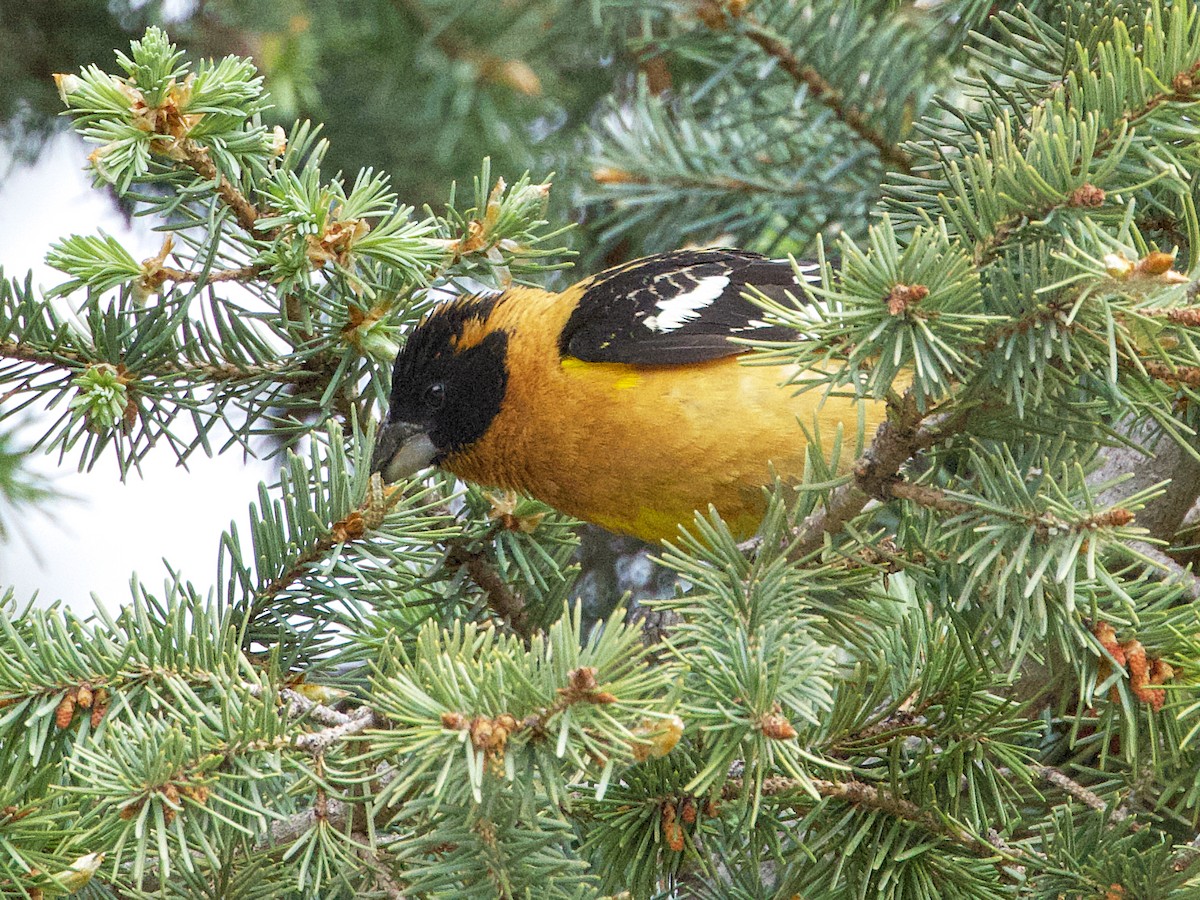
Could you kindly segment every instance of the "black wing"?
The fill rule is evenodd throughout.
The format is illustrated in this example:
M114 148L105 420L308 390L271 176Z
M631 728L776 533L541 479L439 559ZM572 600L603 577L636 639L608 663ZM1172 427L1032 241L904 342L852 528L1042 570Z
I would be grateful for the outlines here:
M764 324L761 309L742 296L751 285L772 299L786 302L785 291L800 299L807 295L788 261L737 250L719 249L699 251L679 251L651 256L601 272L590 281L562 333L559 344L560 354L591 362L611 362L638 365L674 365L715 359L747 352L746 346L729 338L750 337L772 340L794 340L796 332L789 328ZM800 266L811 271L815 282L817 266Z

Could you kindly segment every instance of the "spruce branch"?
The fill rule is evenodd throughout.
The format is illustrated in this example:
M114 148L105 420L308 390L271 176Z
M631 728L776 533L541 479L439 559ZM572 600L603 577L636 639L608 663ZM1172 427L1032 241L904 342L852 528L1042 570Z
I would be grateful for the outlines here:
M156 360L147 366L139 368L130 374L140 377L201 383L262 380L290 384L304 384L324 379L328 376L322 372L300 367L294 361L283 361L271 364L242 366L234 363L193 365ZM61 368L71 372L77 372L101 361L78 351L66 349L40 349L29 344L13 341L0 341L0 357L43 366Z
M404 499L403 485L384 487L378 473L370 477L370 484L360 505L336 521L326 524L327 532L298 552L288 568L254 592L254 604L260 608L269 605L280 594L305 575L313 565L324 559L331 550L361 539L382 525L388 512Z
M1029 513L1014 513L1011 518L1031 528L1041 538L1056 534L1089 532L1106 528L1122 528L1134 521L1134 513L1127 509L1117 506L1102 512L1098 512L1074 521L1067 521L1051 512ZM976 509L976 505L941 488L902 480L897 480L883 486L883 494L888 497L903 499L928 509L956 516L966 515Z
M1195 214L1184 199L1189 161L1172 150L1160 157L1160 149L1180 137L1170 132L1166 110L1185 109L1195 103L1194 84L1199 67L1194 18L1189 8L1151 5L1108 30L1096 28L1085 42L1047 28L1033 16L1003 14L1009 25L1018 24L1024 35L1051 45L1029 54L1030 72L981 78L976 86L980 109L968 114L946 107L960 127L950 140L943 129L937 139L911 145L920 165L942 173L936 178L922 179L900 173L887 203L912 225L942 214L972 246L975 264L989 267L1028 226L1036 226L1036 233L1064 235L1065 225L1090 210L1100 218L1113 194L1137 195L1153 209L1180 209L1175 217L1186 221L1193 259L1198 239ZM1023 57L1027 48L1007 50Z
M188 272L168 267L161 267L156 274L163 281L172 281L178 283L219 283L228 281L247 282L261 277L266 270L264 266L255 264L235 268L211 271L207 273Z
M977 267L983 268L995 261L1008 241L1029 223L1043 221L1058 210L1086 208L1098 205L1092 201L1105 193L1088 182L1060 199L1046 202L1037 206L1017 210L992 224L990 232L974 242L973 261ZM1098 152L1106 148L1096 147Z

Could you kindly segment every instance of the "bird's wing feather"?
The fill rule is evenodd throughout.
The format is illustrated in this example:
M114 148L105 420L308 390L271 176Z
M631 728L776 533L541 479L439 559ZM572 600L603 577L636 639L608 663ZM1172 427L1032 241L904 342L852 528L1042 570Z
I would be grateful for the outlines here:
M796 337L793 329L765 324L762 310L742 295L752 286L771 298L786 303L785 292L803 300L808 296L789 262L742 251L710 250L659 254L602 272L586 283L581 296L560 337L560 354L587 362L606 362L636 365L680 365L745 353L746 347L729 339L754 337L766 340L787 340ZM801 267L802 276L816 280L816 265Z

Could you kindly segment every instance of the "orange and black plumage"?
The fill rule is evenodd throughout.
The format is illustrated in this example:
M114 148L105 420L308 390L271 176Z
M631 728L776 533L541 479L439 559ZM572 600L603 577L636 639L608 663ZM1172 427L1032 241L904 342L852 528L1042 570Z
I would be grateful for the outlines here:
M853 436L862 416L868 438L885 416L884 403L784 385L795 373L779 366L744 366L748 347L731 339L797 340L795 332L762 322L762 310L744 296L751 286L775 299L807 296L790 263L732 249L664 253L601 272L557 294L526 286L458 299L435 309L409 336L396 361L388 415L379 435L372 466L391 482L432 463L470 482L525 492L565 512L611 530L653 541L668 539L711 503L738 535L752 534L765 508L764 488L775 476L796 483L804 476L806 433L819 434L828 454L841 425Z

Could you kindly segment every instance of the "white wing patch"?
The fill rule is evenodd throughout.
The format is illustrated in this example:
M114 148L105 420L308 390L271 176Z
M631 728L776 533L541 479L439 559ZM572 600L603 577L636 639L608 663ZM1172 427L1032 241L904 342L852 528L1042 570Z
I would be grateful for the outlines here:
M677 329L700 316L701 311L710 305L721 296L730 283L730 278L725 275L713 275L699 279L695 287L686 293L657 301L654 306L661 311L656 315L646 317L642 322L648 329L661 333L666 333Z

